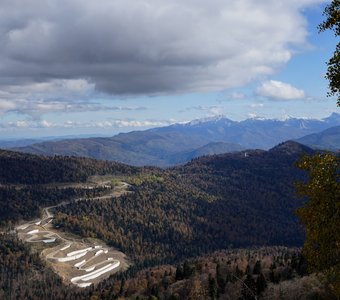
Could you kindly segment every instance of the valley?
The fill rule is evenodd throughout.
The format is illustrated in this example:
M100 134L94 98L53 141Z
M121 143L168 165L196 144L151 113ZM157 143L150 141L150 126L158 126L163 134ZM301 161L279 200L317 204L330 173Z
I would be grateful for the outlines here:
M306 180L306 173L296 167L296 163L304 154L316 154L315 150L291 141L276 146L269 150L250 150L199 157L186 164L166 169L151 167L131 167L119 163L74 157L47 157L8 151L0 151L0 163L4 166L0 171L0 203L1 228L0 239L0 296L5 295L9 299L111 299L115 298L138 299L184 299L187 293L201 293L200 299L215 299L218 291L220 299L238 299L246 294L248 289L242 284L247 281L251 287L251 295L260 295L264 299L273 299L283 291L287 296L305 293L312 295L326 295L327 293L319 279L307 272L306 263L300 251L304 238L304 232L295 214L296 209L306 201L296 196L294 182Z
M59 206L66 205L72 202L76 203L80 201L99 201L129 193L128 189L130 185L124 182L118 182L109 194L95 198L77 199L69 201L64 201L56 205L43 208L43 218L23 223L15 228L19 238L23 241L30 244L34 250L39 252L41 256L66 283L71 283L82 288L95 284L114 273L126 270L130 264L125 254L113 248L108 246L102 241L98 239L85 239L75 235L59 230L53 224L54 215L52 211ZM97 176L95 182L100 185L106 184L107 189L112 187L107 185L110 181L103 181ZM88 184L81 187L83 188L96 188Z

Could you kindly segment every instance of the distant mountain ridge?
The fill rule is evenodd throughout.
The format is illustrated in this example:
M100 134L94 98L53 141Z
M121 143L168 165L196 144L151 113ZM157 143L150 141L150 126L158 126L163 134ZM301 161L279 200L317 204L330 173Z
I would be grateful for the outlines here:
M48 155L64 155L83 156L100 159L117 161L135 166L152 165L164 167L184 163L198 156L237 151L244 149L268 149L287 140L294 140L310 134L316 133L329 128L340 125L340 114L334 113L327 118L321 120L289 118L285 120L267 119L248 119L240 122L221 117L193 121L185 124L176 124L165 127L155 128L143 131L135 131L121 134L108 138L71 139L59 141L51 141L30 145L26 147L15 148L15 150L37 154Z
M312 148L327 150L335 151L339 151L340 149L340 126L335 126L337 127L332 127L318 133L311 134L296 140L298 142L302 144L304 144Z
M50 141L57 141L69 139L90 138L94 137L94 135L90 134L82 134L80 135L75 135L53 136L48 136L36 138L0 138L0 148L3 149L11 149L21 147L25 147L34 144ZM96 133L95 137L101 137L101 135Z

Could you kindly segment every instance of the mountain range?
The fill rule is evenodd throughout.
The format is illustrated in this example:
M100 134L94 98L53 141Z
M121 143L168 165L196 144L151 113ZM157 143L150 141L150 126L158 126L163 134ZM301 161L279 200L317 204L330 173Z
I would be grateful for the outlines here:
M318 133L311 134L296 140L298 142L302 144L308 145L310 147L316 149L320 149L334 151L339 151L340 147L340 126L335 126Z
M340 114L334 113L328 117L320 120L314 119L305 119L289 118L285 120L267 119L261 119L255 118L242 121L233 121L224 117L197 120L184 124L175 124L170 126L119 134L115 136L106 138L104 137L60 140L56 141L47 141L17 148L14 150L37 154L52 155L84 156L98 159L113 160L132 165L138 166L151 165L163 167L184 163L199 156L239 151L243 149L268 149L286 140L297 140L302 143L313 146L312 137L299 140L307 135L315 134L327 129L340 125ZM336 144L332 144L330 149L337 148ZM326 139L318 139L321 143Z

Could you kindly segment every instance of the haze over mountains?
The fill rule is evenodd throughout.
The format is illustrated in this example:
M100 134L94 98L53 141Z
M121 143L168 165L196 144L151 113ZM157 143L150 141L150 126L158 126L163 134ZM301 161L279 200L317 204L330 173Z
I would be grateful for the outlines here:
M183 163L189 161L193 158L204 155L239 151L243 149L268 149L286 140L294 140L340 125L340 114L334 113L328 117L320 120L314 119L305 119L289 118L285 120L253 118L238 122L224 117L197 120L184 124L175 124L170 126L119 134L108 138L101 138L70 139L58 141L48 141L18 148L16 150L37 154L48 155L64 155L83 156L100 159L113 160L136 166L151 165L164 167ZM311 138L298 140L302 143L316 147L318 144L313 145ZM334 143L329 149L338 148Z
M307 145L312 148L319 149L321 149L333 151L339 151L340 147L340 126L336 126L327 129L321 132L308 135L297 140L297 142Z

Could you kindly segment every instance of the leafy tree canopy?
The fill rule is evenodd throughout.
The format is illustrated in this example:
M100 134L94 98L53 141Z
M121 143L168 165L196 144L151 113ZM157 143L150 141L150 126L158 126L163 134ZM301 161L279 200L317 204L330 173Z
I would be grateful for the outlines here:
M304 245L303 252L308 261L311 271L321 272L325 274L336 292L337 296L340 296L340 197L340 159L334 155L330 154L319 154L312 156L303 158L297 165L302 169L308 171L309 175L309 182L297 183L297 191L300 196L309 197L305 205L297 210L297 213L306 228L306 240Z
M335 51L333 55L328 62L328 69L325 77L329 80L329 96L337 96L337 103L340 107L340 43L338 43L336 47ZM322 23L320 24L319 29L321 32L329 29L334 31L336 36L340 36L340 0L334 0L328 5L327 5L324 11L324 15L327 19Z

